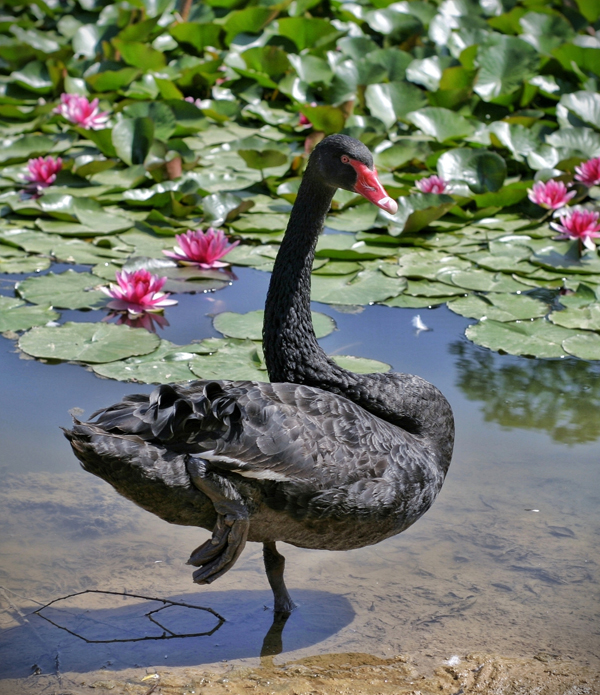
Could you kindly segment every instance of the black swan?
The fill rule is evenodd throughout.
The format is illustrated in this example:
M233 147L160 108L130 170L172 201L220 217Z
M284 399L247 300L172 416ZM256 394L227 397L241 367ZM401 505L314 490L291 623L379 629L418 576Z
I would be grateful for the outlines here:
M442 486L453 453L454 423L451 408L441 392L418 376L398 373L358 375L337 366L318 345L312 326L310 310L310 279L315 247L337 187L357 192L392 214L398 209L378 180L370 151L359 141L343 135L325 137L311 155L274 268L266 302L263 338L265 358L271 383L240 381L198 381L177 385L161 385L149 395L131 395L65 432L84 469L106 480L122 495L171 523L204 527L212 532L212 538L192 552L189 564L199 567L192 576L199 585L212 582L232 567L248 541L263 542L266 573L274 595L275 613L288 614L294 607L283 580L284 558L276 551L276 540L307 548L346 550L374 544L406 529L428 510Z

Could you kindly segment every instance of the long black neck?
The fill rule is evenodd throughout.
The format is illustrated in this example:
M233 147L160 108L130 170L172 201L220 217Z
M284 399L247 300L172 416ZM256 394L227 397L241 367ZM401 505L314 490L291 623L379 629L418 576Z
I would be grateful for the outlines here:
M438 450L440 466L445 470L450 463L454 433L453 419L450 407L443 395L432 385L416 376L396 373L359 375L342 368L329 358L318 343L313 330L310 305L310 280L316 245L336 189L324 185L312 176L309 161L274 267L265 306L263 344L266 363L271 382L287 382L314 386L346 397L373 414L414 434L425 436L432 440Z

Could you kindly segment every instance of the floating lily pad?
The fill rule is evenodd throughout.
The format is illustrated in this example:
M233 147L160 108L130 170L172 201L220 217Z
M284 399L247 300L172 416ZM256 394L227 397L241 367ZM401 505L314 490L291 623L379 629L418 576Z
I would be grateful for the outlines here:
M250 340L220 339L202 340L201 345L214 350L213 354L207 355L196 355L189 362L190 369L197 377L205 379L219 379L269 381L268 375L262 356L262 348L259 343Z
M149 353L156 349L161 339L143 329L134 329L127 326L102 323L75 323L69 322L61 326L34 328L22 336L19 341L19 348L28 354L39 358L96 363L110 362L135 355L141 355Z
M341 367L358 374L379 373L383 373L388 371L391 369L390 365L376 360L346 355L331 355L331 358Z
M224 312L214 317L213 324L216 330L228 337L242 339L249 339L258 341L262 340L262 334L264 315L263 310L249 312L245 314L240 314L232 312ZM317 312L312 312L312 319L315 332L317 338L321 338L331 333L336 327L334 320L328 316Z
M38 256L22 256L20 257L0 257L0 273L15 274L22 274L39 272L50 267L50 259Z
M188 366L191 359L198 354L209 354L208 348L204 348L199 344L192 344L184 346L178 346L163 339L155 351L136 357L132 357L107 363L94 365L92 368L95 373L101 376L121 381L133 381L143 383L168 383L192 380L197 377Z
M542 318L534 320L510 323L504 323L491 320L480 322L466 329L466 336L475 343L496 351L501 351L515 355L522 355L541 358L550 358L563 357L566 353L562 346L563 341L576 335L577 332L555 325Z
M550 314L549 318L553 323L566 328L582 329L596 331L600 331L600 303L595 303L582 307L570 307L560 311L555 311Z
M565 339L562 344L565 351L569 354L584 360L600 360L600 334L592 333L578 335Z
M419 309L422 308L430 308L450 301L456 299L456 297L452 295L429 297L414 296L406 294L402 294L398 296L381 303L389 307Z
M24 299L35 304L47 305L49 303L54 307L62 309L92 309L99 308L106 303L106 295L96 289L99 284L98 278L88 273L78 273L70 269L61 274L55 274L51 272L46 275L38 277L31 277L17 284L16 289L19 295Z
M495 293L485 297L470 295L448 303L448 308L460 315L470 318L475 318L480 320L487 319L503 322L543 317L548 311L548 305L537 299L524 295Z
M388 277L379 271L365 270L356 275L344 276L333 276L313 275L312 280L311 300L331 304L349 304L364 305L379 302L401 293L406 286L406 280L400 278L396 279Z
M510 276L503 273L495 273L480 269L473 268L469 270L460 270L442 275L444 276L439 278L445 282L449 282L461 288L483 292L516 292L525 290L527 286Z
M0 296L0 332L26 330L34 326L40 326L59 318L59 314L51 309L49 306L27 305L19 299Z

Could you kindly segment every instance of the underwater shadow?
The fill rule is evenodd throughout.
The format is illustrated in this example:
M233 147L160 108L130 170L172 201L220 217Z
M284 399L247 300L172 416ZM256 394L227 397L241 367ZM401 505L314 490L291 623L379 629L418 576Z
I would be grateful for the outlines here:
M86 592L56 601L35 613L26 616L28 622L0 633L0 678L25 678L35 671L47 674L56 673L58 663L61 672L85 673L105 669L109 671L154 666L187 667L235 659L274 655L312 646L330 637L352 622L356 614L347 598L323 591L294 589L294 598L299 607L287 618L273 613L271 591L209 591L171 596L158 600L100 592Z

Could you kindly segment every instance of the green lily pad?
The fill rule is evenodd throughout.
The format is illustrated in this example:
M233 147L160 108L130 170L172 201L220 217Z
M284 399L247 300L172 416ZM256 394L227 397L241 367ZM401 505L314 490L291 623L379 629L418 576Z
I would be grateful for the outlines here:
M48 306L35 306L27 305L22 301L16 298L0 296L0 333L8 331L17 331L26 330L34 326L39 326L44 325L50 321L58 319L60 315Z
M241 339L248 339L258 341L262 340L262 334L264 315L263 310L249 312L245 314L240 314L232 312L224 312L214 317L213 322L215 329L227 337ZM316 312L311 312L313 325L316 337L320 338L324 337L334 331L336 327L334 320L328 316L324 314Z
M454 288L447 284L440 282L420 280L408 280L405 294L424 297L446 297L450 295L457 295L464 294L464 290L458 287Z
M570 273L585 274L596 274L600 273L600 257L596 254L584 254L580 259L575 251L563 255L559 253L550 246L547 251L546 249L532 255L530 259L533 264L538 264L544 267L560 271L565 271Z
M49 304L59 309L94 309L99 308L107 302L107 295L96 289L99 279L88 273L78 273L72 270L68 270L61 274L55 274L51 272L46 275L37 277L30 277L17 284L16 290L22 298L34 304L45 305Z
M315 254L317 258L327 258L347 260L363 260L381 258L392 256L397 253L397 248L375 244L368 244L364 241L356 241L354 236L346 234L328 234L320 237Z
M378 208L374 205L363 204L350 208L337 215L327 217L326 222L326 226L335 230L350 232L366 231L374 227L378 212ZM327 237L322 237L318 243L325 243Z
M577 332L555 325L542 318L531 321L506 323L490 320L483 321L468 327L465 332L467 337L475 343L481 346L515 355L522 355L541 358L549 358L564 357L566 353L562 346L563 341L576 335Z
M540 56L534 47L517 37L497 34L489 37L488 41L479 47L477 58L479 66L479 71L474 90L483 100L488 102L517 91L526 80L534 76L540 60Z
M496 192L503 186L507 170L505 161L500 155L483 149L477 149L458 148L444 153L437 162L438 175L445 180L465 181L471 190L477 193L483 193L489 191Z
M555 311L550 314L549 318L554 324L569 328L600 331L600 303L595 303L582 307L570 307L560 311Z
M453 255L437 251L415 251L402 254L399 259L399 268L396 273L402 277L436 280L439 274L467 269L472 266L470 262Z
M102 323L75 323L69 322L61 326L34 328L22 336L19 341L19 347L26 353L38 358L95 363L109 362L136 355L148 354L157 348L160 340L157 336L142 329L134 329L127 326Z
M189 367L196 376L203 379L219 379L269 381L268 375L262 355L262 348L259 343L249 340L223 339L212 339L203 341L199 344L214 351L209 355L196 355L189 361Z
M565 351L569 354L584 360L600 360L600 335L593 333L581 334L565 339L562 344Z
M448 308L460 315L470 318L475 318L480 320L487 319L503 322L543 317L548 311L548 305L541 301L525 295L495 293L485 297L470 295L448 303Z
M25 256L19 257L0 257L0 273L13 274L35 273L48 268L51 264L50 259L38 256Z
M448 302L457 298L451 295L430 297L413 296L405 294L402 294L381 303L387 306L398 308L407 308L412 309L431 308Z
M473 268L469 270L459 270L443 276L443 281L451 283L467 290L473 290L483 292L498 292L502 293L524 291L527 286L510 276L503 273L495 273L480 269Z
M392 82L381 84L371 84L366 87L365 96L367 105L371 114L382 121L390 129L398 120L404 120L409 113L417 110L425 105L426 98L422 90L415 85L404 82Z
M334 276L314 275L312 279L311 300L331 304L339 304L366 305L379 302L402 293L406 285L406 280L399 278L391 278L376 270L365 270L356 275L342 276Z
M388 372L391 368L391 366L385 363L371 359L345 355L331 355L331 357L339 366L352 372L360 374L379 373Z
M464 117L449 109L437 107L427 107L407 114L406 118L422 131L426 134L431 136L440 142L444 142L452 139L463 138L473 133L475 129L473 123Z
M196 354L209 354L208 348L204 348L199 344L192 344L184 346L178 346L163 339L157 348L145 355L137 356L102 364L93 365L92 369L97 375L121 381L130 381L142 383L172 383L193 380L197 376L189 369L189 362Z

